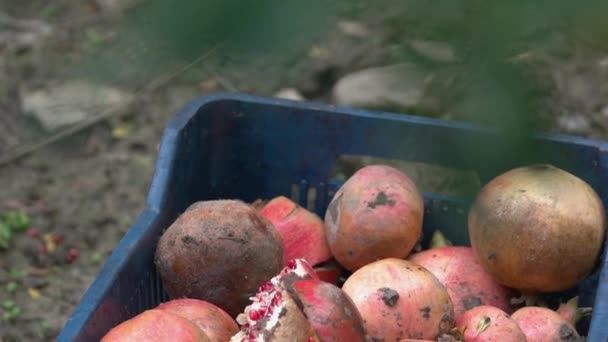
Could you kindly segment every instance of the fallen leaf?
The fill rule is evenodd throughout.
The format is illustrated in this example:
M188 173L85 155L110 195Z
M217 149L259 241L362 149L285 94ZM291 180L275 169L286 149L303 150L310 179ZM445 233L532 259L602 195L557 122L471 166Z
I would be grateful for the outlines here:
M29 288L28 291L29 294L32 299L37 299L41 296L40 291L34 288Z
M112 136L117 139L123 139L129 136L131 131L131 130L130 126L124 124L120 124L120 125L115 126L112 131Z

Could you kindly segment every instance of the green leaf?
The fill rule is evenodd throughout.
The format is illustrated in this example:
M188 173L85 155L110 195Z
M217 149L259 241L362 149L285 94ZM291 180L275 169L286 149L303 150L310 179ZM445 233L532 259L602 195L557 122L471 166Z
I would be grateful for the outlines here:
M5 223L2 221L0 221L0 249L7 249L9 245L9 242L11 238L12 234L10 227Z
M10 299L6 299L8 300L4 300L2 306L6 309L11 309L15 307L16 305L14 301Z
M21 309L19 307L15 306L10 309L11 310L6 311L3 315L4 320L9 321L11 321L18 317L21 313Z
M5 224L9 226L10 230L15 231L22 231L28 228L30 224L30 220L27 214L24 212L18 211L20 212L9 212L2 216L2 220Z

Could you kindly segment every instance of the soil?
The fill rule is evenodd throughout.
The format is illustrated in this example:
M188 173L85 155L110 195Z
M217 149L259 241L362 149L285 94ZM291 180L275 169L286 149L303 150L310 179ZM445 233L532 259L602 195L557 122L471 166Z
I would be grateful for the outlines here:
M54 339L109 255L143 208L154 169L159 143L166 124L187 101L211 92L236 90L269 97L281 88L296 87L310 100L332 103L331 87L338 78L350 72L392 61L392 49L386 46L384 19L388 14L381 11L369 12L354 18L369 30L365 38L349 35L336 26L305 53L280 61L269 59L227 62L220 56L211 57L203 66L194 66L186 73L172 78L153 90L140 93L129 112L97 124L41 149L30 155L0 167L0 213L24 209L31 221L30 230L14 234L8 249L0 252L0 315L0 341L49 341ZM15 149L51 135L30 117L23 115L20 106L22 91L70 77L62 66L79 61L96 38L90 28L102 33L110 30L123 18L112 11L105 13L97 4L102 1L56 1L52 7L40 2L6 1L6 13L16 18L38 19L63 28L61 32L44 38L39 44L26 48L0 46L0 112L0 157L8 155ZM572 48L571 52L544 71L553 81L554 86L549 107L574 113L584 125L560 125L558 116L552 117L546 130L596 138L608 138L608 106L602 85L608 84L608 55ZM137 89L140 84L123 75L115 75L124 89ZM366 162L349 160L340 169L347 175ZM146 84L162 74L145 75ZM8 314L14 306L20 309L11 318ZM442 183L428 186L450 186Z

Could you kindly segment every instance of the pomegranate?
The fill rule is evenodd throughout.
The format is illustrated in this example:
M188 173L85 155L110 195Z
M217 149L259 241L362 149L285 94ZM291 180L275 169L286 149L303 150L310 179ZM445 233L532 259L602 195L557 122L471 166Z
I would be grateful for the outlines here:
M187 319L163 310L155 309L151 309L141 313L130 319L125 321L111 329L101 340L101 342L110 342L114 341L127 342L154 341L172 341L195 342L211 342L211 340L193 323Z
M446 288L452 301L456 320L466 311L481 305L488 305L496 307L510 314L513 310L509 300L516 295L514 291L497 283L481 266L474 252L470 247L460 246L441 246L445 243L436 244L429 249L411 255L408 260L420 265L429 270ZM442 235L439 231L433 236ZM443 241L438 238L433 241Z
M565 303L560 304L560 305L556 312L572 325L576 325L581 318L592 314L592 308L588 307L584 307L578 308L578 302L579 298L577 296L572 298Z
M338 286L319 280L301 280L293 283L289 288L289 292L305 315L314 330L316 340L323 341L366 341L366 333L363 321L361 316L351 299Z
M290 341L299 342L344 340L345 341L365 341L364 336L356 339L357 333L364 332L363 323L354 306L340 288L332 284L319 280L309 264L303 259L290 260L287 266L277 275L268 282L262 285L255 297L250 298L252 302L236 319L242 329L231 338L230 342L255 341Z
M509 317L507 313L498 308L486 305L483 305L472 308L464 313L456 320L457 330L462 331L462 337L464 342L488 342L497 341L495 342L506 341L515 342L517 341L526 342L526 337L515 321Z
M187 319L194 323L209 337L210 341L227 341L235 334L239 331L239 327L234 320L228 314L218 307L208 302L196 299L185 298L168 301L159 305L158 304L157 309L172 313Z
M159 240L155 255L155 263L163 284L169 296L173 299L185 297L204 300L219 307L234 318L248 304L248 297L255 293L259 285L283 269L283 251L281 238L274 226L250 205L238 200L212 200L194 203L166 230Z
M470 241L482 267L500 283L509 287L528 291L549 292L561 291L574 287L588 275L596 265L606 235L606 218L603 204L593 188L578 177L556 167L544 164L516 168L497 176L482 188L469 212L468 221Z
M342 289L352 300L359 311L365 323L367 331L370 337L383 341L395 341L408 338L421 339L436 339L441 335L450 331L454 324L454 313L453 306L446 288L427 270L421 266L409 261L395 258L388 258L373 262L355 271L345 282Z
M435 340L409 339L403 339L396 341L399 342L458 342L460 341L453 336L448 334L444 334Z
M314 270L320 280L328 282L332 284L337 285L343 272L343 270L337 262L333 259L329 261L318 265L314 267Z
M575 342L576 341L583 341L573 325L556 312L548 308L533 306L527 306L519 309L512 314L512 319L515 320L525 335L528 342L561 341Z
M332 198L325 215L326 234L330 249L335 259L343 266L352 272L374 261L386 258L406 258L421 238L424 201L416 186L407 175L391 167L384 165L372 165L361 168L348 179Z
M260 211L261 215L267 218L277 229L283 240L284 260L286 261L301 258L305 259L313 266L328 260L332 258L325 235L325 229L323 221L315 214L298 205L291 200L283 196L279 196L268 202Z

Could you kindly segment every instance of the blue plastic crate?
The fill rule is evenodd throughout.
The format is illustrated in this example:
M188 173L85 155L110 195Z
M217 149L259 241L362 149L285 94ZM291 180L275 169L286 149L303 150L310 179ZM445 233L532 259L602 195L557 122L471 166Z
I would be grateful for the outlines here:
M533 162L551 163L577 175L592 185L608 208L608 143L572 137L541 135L530 137L524 153L506 136L499 132L463 123L397 114L348 109L308 102L297 102L238 94L215 94L191 102L180 111L165 130L145 208L113 252L58 337L58 341L96 341L117 324L168 299L153 265L153 256L157 242L163 231L194 201L223 198L237 198L246 201L290 194L294 185L299 187L299 202L305 204L311 189L315 189L314 209L322 217L329 200L341 183L330 176L339 155L363 155L428 163L477 171L483 183L509 168ZM593 317L580 321L578 329L592 341L608 341L608 267L605 246L601 259L594 273L576 288L561 294L565 298L578 293L581 305L594 307ZM425 193L424 233L427 237L438 227L456 244L468 245L466 215L471 198L465 198Z

